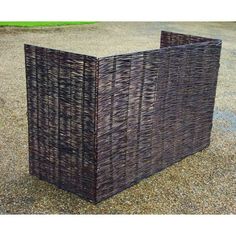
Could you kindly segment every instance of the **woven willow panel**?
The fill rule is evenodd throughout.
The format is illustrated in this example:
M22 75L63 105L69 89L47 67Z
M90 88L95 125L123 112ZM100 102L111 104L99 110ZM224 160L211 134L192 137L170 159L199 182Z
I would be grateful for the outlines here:
M129 187L143 179L190 155L203 149L210 144L210 138L221 47L221 40L211 39L162 31L161 37L161 49L145 51L99 58L29 45L25 45L29 135L29 153L30 173L63 189L74 193L88 200L96 203L109 197Z

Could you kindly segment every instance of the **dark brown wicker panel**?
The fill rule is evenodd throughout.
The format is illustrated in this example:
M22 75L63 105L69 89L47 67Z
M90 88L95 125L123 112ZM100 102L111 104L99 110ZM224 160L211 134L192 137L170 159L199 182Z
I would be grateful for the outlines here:
M65 52L33 46L25 45L28 99L29 147L30 174L37 176L42 179L54 184L61 188L75 193L91 201L95 201L95 178L96 172L95 163L95 110L96 104L95 91L96 65L97 59L93 57Z
M25 45L28 104L30 173L93 202L98 202L115 194L193 153L201 150L209 145L220 55L222 41L162 31L161 39L161 49L112 56L100 58Z

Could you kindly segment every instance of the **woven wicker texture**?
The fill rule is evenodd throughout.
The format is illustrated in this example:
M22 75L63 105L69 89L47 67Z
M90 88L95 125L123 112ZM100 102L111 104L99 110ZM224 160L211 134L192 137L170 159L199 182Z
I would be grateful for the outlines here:
M161 37L161 49L133 53L99 58L33 46L25 44L29 134L29 151L30 173L59 187L77 194L82 197L93 202L98 202L115 194L193 153L201 150L209 145L221 47L221 41L217 40L162 31Z
M95 200L95 152L94 148L95 134L95 124L94 120L95 114L95 78L96 58L37 47L25 45L26 61L28 100L29 142L29 161L31 174L56 185L61 188L71 191L85 198Z

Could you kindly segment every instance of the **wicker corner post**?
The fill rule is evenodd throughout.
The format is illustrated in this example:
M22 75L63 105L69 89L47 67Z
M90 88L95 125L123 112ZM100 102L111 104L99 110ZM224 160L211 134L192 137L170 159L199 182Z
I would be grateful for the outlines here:
M219 40L167 32L162 32L160 49L132 53L99 58L29 45L25 45L25 53L27 88L29 143L29 164L30 174L80 196L95 203L107 198L129 187L143 179L190 155L203 149L209 145L221 47L221 41Z

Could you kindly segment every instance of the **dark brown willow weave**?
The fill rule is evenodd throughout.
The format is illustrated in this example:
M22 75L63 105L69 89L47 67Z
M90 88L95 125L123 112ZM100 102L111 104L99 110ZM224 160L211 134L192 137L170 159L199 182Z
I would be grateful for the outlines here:
M28 112L29 136L29 153L30 173L61 188L74 193L93 202L98 202L115 194L193 153L198 152L209 145L221 47L221 41L217 40L168 32L161 32L161 49L145 51L99 58L29 45L25 45Z

